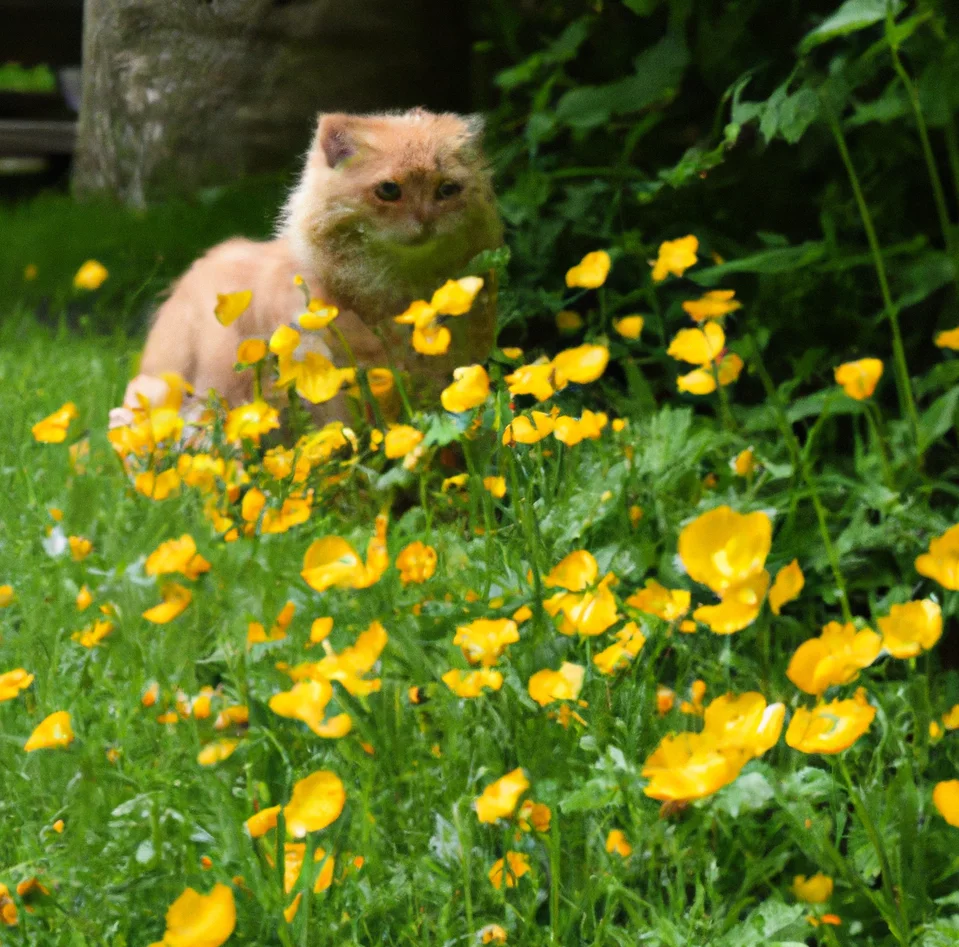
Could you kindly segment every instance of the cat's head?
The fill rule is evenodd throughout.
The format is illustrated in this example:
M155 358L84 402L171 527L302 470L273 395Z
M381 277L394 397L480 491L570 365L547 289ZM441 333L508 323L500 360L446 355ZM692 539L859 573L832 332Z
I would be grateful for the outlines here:
M405 113L369 115L321 114L300 183L286 205L281 232L290 238L299 256L323 269L324 256L336 257L338 267L351 266L356 255L367 254L371 263L394 273L403 269L431 271L445 262L436 257L456 253L467 258L445 261L455 269L499 237L487 234L486 221L496 219L490 175L481 147L482 122L478 117L431 113L418 108ZM484 244L473 249L471 231Z

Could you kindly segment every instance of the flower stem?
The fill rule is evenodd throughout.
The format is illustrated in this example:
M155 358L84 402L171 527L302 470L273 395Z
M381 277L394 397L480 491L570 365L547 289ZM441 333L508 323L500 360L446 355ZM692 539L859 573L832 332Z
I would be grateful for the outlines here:
M870 210L864 196L839 120L827 104L825 111L827 119L848 176L866 235L877 276L886 314L891 328L897 387L902 411L908 423L917 454L917 461L921 460L919 453L919 423L900 328L897 308L892 297L881 249Z

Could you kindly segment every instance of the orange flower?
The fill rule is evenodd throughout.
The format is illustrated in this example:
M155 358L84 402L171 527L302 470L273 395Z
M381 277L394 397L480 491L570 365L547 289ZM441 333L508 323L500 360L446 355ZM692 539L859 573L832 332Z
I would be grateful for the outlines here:
M391 425L385 436L384 449L386 457L392 459L400 458L405 456L421 443L424 437L423 433L408 425Z
M879 655L882 647L882 638L869 628L858 631L852 623L842 625L838 622L830 622L824 627L820 636L806 641L797 650L790 661L786 676L798 687L808 694L821 695L831 686L850 683L858 677L860 670L871 665Z
M519 641L519 633L516 623L510 619L477 619L470 623L457 628L453 643L461 648L466 659L472 664L480 664L485 667L492 667L503 653L508 645Z
M771 609L775 615L779 615L783 605L796 599L799 595L805 583L804 575L796 559L777 572L773 586L769 593L769 600Z
M33 425L32 432L34 439L40 443L62 443L66 438L71 421L79 416L76 405L71 402L67 402L50 415Z
M626 604L644 613L653 615L667 621L673 621L680 618L688 612L691 600L690 591L678 589L667 589L655 580L650 579L645 582L645 588L636 592L626 600Z
M26 752L32 752L39 749L64 748L74 741L74 736L69 711L58 711L49 715L35 728L24 747Z
M869 704L864 690L860 688L852 699L840 700L820 704L811 711L804 708L796 709L786 733L786 742L791 747L805 753L837 754L852 746L869 728L876 714L876 708Z
M954 779L937 783L933 792L933 801L936 808L945 820L954 827L959 827L959 780Z
M165 624L171 621L181 614L188 606L192 599L192 592L183 586L176 583L168 583L162 587L161 592L162 602L143 612L142 617L155 624Z
M570 383L589 384L603 375L609 360L609 352L607 346L592 344L585 344L580 346L562 351L556 355L552 361L553 373L553 385L558 391L564 388Z
M341 780L332 772L320 770L298 781L294 786L291 800L284 808L287 831L295 838L302 838L308 833L321 830L336 821L344 807L346 799L345 789Z
M279 693L270 698L268 707L280 716L299 720L303 722L318 736L335 739L345 736L352 729L352 721L348 714L342 713L329 719L325 717L326 707L333 695L332 685L326 680L321 679L301 682L297 684L289 691Z
M92 542L88 539L78 536L70 536L68 542L72 559L77 562L83 561L92 552L93 546Z
M545 706L556 701L576 700L582 687L585 670L584 666L564 662L559 671L544 669L532 675L528 684L529 695L541 706Z
M495 862L490 871L488 877L494 888L499 889L503 888L504 876L507 889L515 887L518 880L530 871L529 857L524 853L507 852L505 860L501 858Z
M420 584L428 580L435 572L437 561L436 550L420 541L414 541L406 546L397 557L395 563L400 572L400 579L405 586L411 583Z
M518 768L488 785L475 803L477 817L481 823L494 823L500 819L509 817L514 812L520 797L531 786L522 768Z
M698 300L683 302L682 307L685 312L698 323L713 319L721 319L726 315L741 308L741 303L734 299L735 290L713 290L707 292Z
M13 670L0 674L0 702L14 699L23 690L30 686L34 679L34 675L22 668L18 668Z
M219 947L230 938L236 926L236 911L232 889L226 885L217 883L208 895L204 895L189 887L180 896L170 907L166 915L166 931L162 940L151 947Z
M855 361L845 363L835 368L834 373L836 383L841 385L847 395L856 400L863 400L869 398L873 393L883 372L883 364L881 360L873 358L866 358Z
M231 738L220 739L207 744L202 748L197 757L197 762L203 766L211 766L230 757L239 745L239 741Z
M441 394L441 402L445 410L456 413L468 411L481 405L486 401L490 391L490 379L485 369L480 364L456 368L453 373L454 382L443 390Z
M665 241L660 245L657 260L653 263L652 278L654 282L661 282L669 275L682 276L686 270L697 262L698 239L693 234L671 241Z
M515 417L505 429L502 438L502 443L507 446L513 446L518 443L523 444L529 444L536 443L552 433L554 426L553 418L543 412L533 411L530 417L523 415Z
M576 288L595 289L605 284L611 265L610 255L606 252L601 250L592 252L584 256L580 263L568 270L565 278L567 287Z
M919 556L915 561L915 568L922 575L933 579L946 589L959 590L959 524L948 529L943 535L930 540L928 552Z
M632 852L632 848L622 830L617 829L613 829L608 834L605 845L605 850L610 854L615 853L625 860Z
M645 644L646 638L635 622L628 622L616 635L617 641L593 657L593 661L602 674L610 675L628 664L639 652Z
M511 395L531 395L538 401L545 401L555 393L552 383L553 375L553 364L543 359L531 364L519 366L510 374L504 377Z
M442 680L459 698L476 698L482 695L485 688L496 692L502 688L503 676L498 670L487 668L481 669L465 673L457 669L451 670L442 675Z
M893 657L902 659L915 657L924 651L930 650L938 641L942 634L943 624L940 606L930 598L892 606L888 617L878 619L878 624L883 636L882 641L883 646Z
M164 542L148 556L144 567L147 574L152 576L180 572L189 579L195 579L210 569L210 563L199 554L194 539L187 533L178 538Z
M264 835L270 830L276 827L280 811L282 807L277 805L263 809L246 820L244 824L247 831L251 838L258 838Z

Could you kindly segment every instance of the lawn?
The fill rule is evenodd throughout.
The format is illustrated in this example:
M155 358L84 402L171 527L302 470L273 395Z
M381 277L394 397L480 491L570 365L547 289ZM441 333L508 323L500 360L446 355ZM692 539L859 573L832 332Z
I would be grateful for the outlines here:
M954 630L959 574L953 424L958 391L949 338L928 341L931 372L904 382L892 346L872 361L816 367L819 389L799 396L791 379L770 378L749 300L703 294L709 255L691 238L662 245L634 294L607 294L605 254L589 256L567 276L564 348L536 363L537 351L498 350L487 369L452 379L443 400L373 429L360 409L353 427L300 432L302 413L212 406L199 432L182 431L172 402L141 411L132 426L107 434L107 417L133 371L137 345L122 335L39 325L31 308L13 305L0 330L0 466L6 479L0 533L0 701L0 942L50 945L385 944L953 944L959 935L955 898L959 796L953 729L959 726ZM273 372L274 355L247 352L257 371ZM62 289L80 307L98 291Z

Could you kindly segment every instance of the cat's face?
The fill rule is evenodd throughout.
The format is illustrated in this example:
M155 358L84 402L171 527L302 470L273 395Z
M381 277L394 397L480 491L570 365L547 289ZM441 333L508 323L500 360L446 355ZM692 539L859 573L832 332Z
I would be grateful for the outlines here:
M366 117L331 115L322 117L310 161L326 164L326 222L335 232L348 233L367 242L396 247L400 253L426 252L430 246L464 226L472 208L492 200L489 181L478 143L479 124L458 116L414 111L403 115Z

